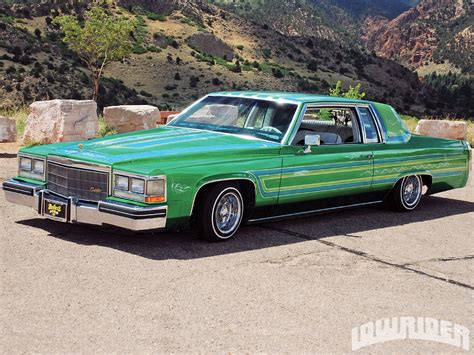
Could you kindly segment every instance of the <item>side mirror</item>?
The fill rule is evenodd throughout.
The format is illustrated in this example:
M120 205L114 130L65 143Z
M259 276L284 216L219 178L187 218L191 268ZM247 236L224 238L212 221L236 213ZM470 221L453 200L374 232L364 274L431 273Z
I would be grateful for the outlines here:
M307 146L305 150L304 151L305 154L310 153L311 153L311 147L314 146L320 146L321 142L320 136L318 135L306 135L305 138L305 145Z

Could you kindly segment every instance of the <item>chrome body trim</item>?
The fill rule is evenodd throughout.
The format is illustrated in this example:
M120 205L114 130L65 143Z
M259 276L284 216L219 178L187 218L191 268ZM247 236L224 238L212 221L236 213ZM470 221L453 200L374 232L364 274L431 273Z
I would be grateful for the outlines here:
M230 94L222 93L216 92L218 93L211 93L207 95L202 99L204 99L208 97L221 97L242 98L247 98L253 100L265 101L272 102L276 102L292 104L299 106L301 104L300 101L296 100L286 99L269 96L270 97L260 97L256 95L247 95L243 93L241 94Z
M3 182L3 188L5 195L6 201L13 203L28 206L33 208L38 207L39 200L38 195L41 190L45 188L44 184L40 185L36 185L24 182L21 182L13 180L8 180Z
M244 180L252 182L254 186L255 193L256 195L258 191L256 183L252 180L252 179L244 177L235 177L231 178L219 179L209 181L201 185L197 189L195 194L194 195L189 214L190 217L192 215L195 204L196 198L200 190L205 186L212 183L229 181L233 181Z
M94 163L62 157L59 156L49 155L47 160L67 167L71 167L81 169L96 170L104 172L110 172L111 168L110 166L102 164Z
M249 220L248 223L254 223L267 221L295 217L297 217L325 212L327 212L341 209L345 209L371 205L383 203L382 199L381 201L376 201L357 204L346 205L344 206L339 206L314 210L295 213L260 218Z
M65 198L68 202L69 216L68 223L74 223L96 225L100 226L105 225L115 226L133 231L143 231L164 229L166 227L168 206L164 205L156 206L138 206L115 202L107 201L100 201L96 204L79 201L69 198ZM19 204L31 207L36 210L39 214L44 216L42 206L44 197L48 192L44 185L36 185L14 180L8 180L3 182L3 189L5 194L6 200L12 203ZM54 200L54 197L48 197Z

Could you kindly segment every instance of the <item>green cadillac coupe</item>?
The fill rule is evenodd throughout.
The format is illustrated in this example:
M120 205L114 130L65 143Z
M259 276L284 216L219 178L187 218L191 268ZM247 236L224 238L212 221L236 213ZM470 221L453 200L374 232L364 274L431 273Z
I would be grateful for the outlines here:
M424 192L430 194L465 186L469 177L471 149L467 142L426 137L411 134L393 107L384 104L366 101L294 93L225 92L211 94L193 104L165 126L149 130L115 135L81 142L70 142L22 148L18 155L18 175L2 184L8 201L33 207L42 216L62 222L117 226L135 231L178 230L196 224L204 238L213 241L225 240L232 237L243 222L249 223L385 202L397 211L412 211L417 207Z

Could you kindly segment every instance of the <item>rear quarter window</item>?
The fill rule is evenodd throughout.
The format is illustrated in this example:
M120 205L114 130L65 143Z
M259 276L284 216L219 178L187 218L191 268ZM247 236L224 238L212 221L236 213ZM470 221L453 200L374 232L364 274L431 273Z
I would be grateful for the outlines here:
M409 141L411 137L411 134L408 128L400 116L393 107L388 105L376 103L374 106L382 125L385 132L385 138L388 143L403 143Z

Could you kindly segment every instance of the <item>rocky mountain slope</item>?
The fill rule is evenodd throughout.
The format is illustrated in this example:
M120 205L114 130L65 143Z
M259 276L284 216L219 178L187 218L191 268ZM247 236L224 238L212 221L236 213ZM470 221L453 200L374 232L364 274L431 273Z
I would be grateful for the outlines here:
M368 48L375 51L378 55L396 60L409 67L415 69L425 66L433 66L445 64L449 70L458 71L469 74L474 74L474 6L471 0L422 0L417 6L408 10L393 20L381 17L370 17L366 18L361 30L361 38Z
M271 0L244 0L240 1L228 0L212 0L212 2L230 11L251 19L261 25L265 24L282 33L292 36L315 36L327 39L342 41L349 43L357 37L360 23L367 15L376 16L383 16L387 18L394 18L411 7L414 3L409 0L295 0L291 1Z
M140 25L134 35L134 53L129 59L110 65L105 71L106 79L100 93L100 106L121 103L150 103L165 108L181 108L197 98L211 91L252 89L324 93L340 79L346 88L360 82L369 99L391 103L403 112L442 114L440 98L421 82L413 72L391 60L379 57L361 47L329 35L310 35L274 29L271 23L263 23L203 0L184 1L176 0L153 1L149 0L118 0L107 5L108 10L119 15L135 17ZM15 106L46 98L90 98L91 92L87 71L61 41L61 33L50 23L54 16L71 13L81 16L89 1L62 2L60 7L40 1L0 6L0 97L2 106ZM324 25L320 29L342 34L338 29L332 29ZM456 108L460 115L464 109Z

